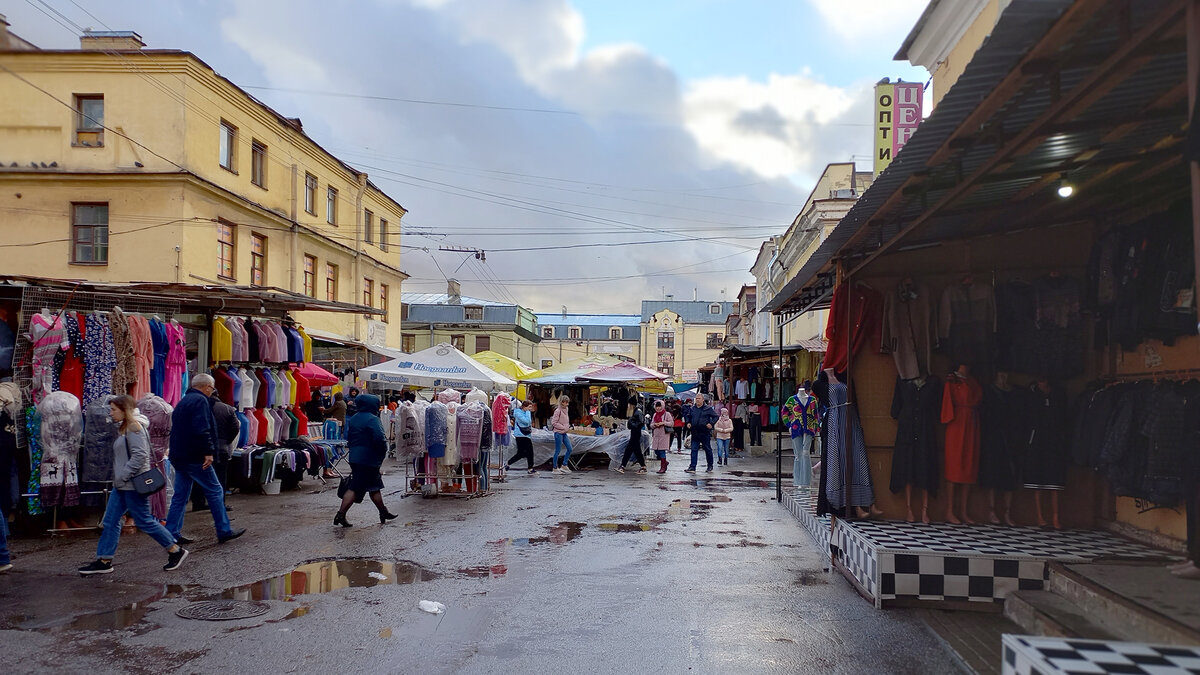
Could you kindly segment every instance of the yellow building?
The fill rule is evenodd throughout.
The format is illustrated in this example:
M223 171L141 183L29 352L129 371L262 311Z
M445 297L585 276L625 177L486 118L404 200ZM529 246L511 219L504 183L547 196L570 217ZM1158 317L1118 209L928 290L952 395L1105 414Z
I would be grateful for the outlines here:
M725 345L726 318L736 309L736 303L728 302L659 300L643 300L642 307L638 363L673 376L676 382L697 382L697 370L703 366L716 361Z
M313 332L353 342L400 348L401 338L398 300L405 274L400 270L400 225L405 209L371 183L365 174L336 159L304 133L300 120L282 116L218 74L195 55L179 50L147 50L135 32L85 33L78 50L39 50L10 34L3 23L0 34L0 212L5 222L0 265L6 273L106 282L152 281L277 287L319 298L380 308L382 316L300 313L295 317Z
M764 306L778 294L790 295L791 290L785 290L862 193L871 185L872 172L857 171L854 163L834 163L827 166L802 208L784 233L763 243L751 271L756 278L758 307ZM783 345L794 345L806 340L823 335L827 316L825 310L805 314L784 326ZM777 344L777 325L760 318L770 314L759 312L758 330L767 329L767 334L759 336L758 344Z
M965 68L994 27L1004 9L1010 4L1011 0L931 0L894 58L927 68L932 77L932 100L935 107L963 73Z

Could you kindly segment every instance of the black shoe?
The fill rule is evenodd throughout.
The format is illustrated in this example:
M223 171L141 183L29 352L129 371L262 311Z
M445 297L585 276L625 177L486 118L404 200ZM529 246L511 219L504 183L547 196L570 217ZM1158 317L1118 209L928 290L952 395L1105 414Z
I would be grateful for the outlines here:
M347 521L345 512L339 512L335 515L334 524L336 526L340 525L343 527L352 527L352 524Z
M693 467L689 467L685 469L684 468L684 472L689 473L695 473L696 469Z
M189 555L189 551L183 547L179 547L178 551L172 552L168 552L168 562L163 568L164 571L172 571L180 567L184 559Z
M83 576L102 574L107 574L113 572L113 567L112 563L97 559L88 565L78 569L79 573Z
M399 516L386 511L380 511L379 513L380 523L385 525L387 521L392 520Z
M232 531L229 535L218 537L218 543L222 544L235 539L236 539L246 533L246 529L244 528Z
M194 543L192 539L182 535L176 536L176 543L178 544L185 545Z
M710 467L707 467L706 472L713 472L713 470L714 470L712 466L708 466Z

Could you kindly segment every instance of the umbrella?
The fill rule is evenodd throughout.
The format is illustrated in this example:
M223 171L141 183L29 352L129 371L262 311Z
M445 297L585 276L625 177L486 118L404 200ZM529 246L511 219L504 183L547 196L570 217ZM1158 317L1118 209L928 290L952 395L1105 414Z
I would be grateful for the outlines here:
M369 384L383 385L387 384L426 387L465 389L477 387L485 391L493 392L516 387L516 382L479 363L448 343L441 343L427 349L387 362L358 370Z
M604 383L624 383L633 384L636 388L653 393L665 393L667 389L662 382L671 376L630 362L621 362L613 365L576 376L576 381Z
M320 386L327 386L337 384L340 380L330 372L314 363L307 362L294 369L313 385Z
M470 357L487 367L511 379L517 380L534 372L534 369L519 361L493 351L480 351Z

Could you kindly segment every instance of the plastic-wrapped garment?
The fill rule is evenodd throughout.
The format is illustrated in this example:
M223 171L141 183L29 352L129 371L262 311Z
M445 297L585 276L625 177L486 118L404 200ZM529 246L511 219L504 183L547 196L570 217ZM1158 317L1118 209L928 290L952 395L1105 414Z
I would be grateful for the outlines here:
M93 402L85 411L86 418L82 458L80 462L79 475L81 481L87 483L103 483L113 480L112 446L118 434L118 425L109 418L109 402L114 397L110 396Z
M395 446L398 455L402 457L414 457L425 452L424 435L422 425L418 424L416 407L412 403L406 402L397 408L393 416L393 423L395 431Z
M21 396L19 387L15 383L9 382L0 383L0 409L8 413L13 420L17 419L21 401Z
M456 430L461 460L465 462L474 461L479 457L480 444L484 434L484 420L486 408L483 404L476 401L472 401L458 409L455 416Z
M462 402L462 394L456 390L448 388L437 394L437 400L445 404L454 403L458 404Z
M42 420L41 435L43 453L40 468L40 496L44 506L71 506L79 504L79 453L83 430L80 402L73 394L57 391L46 395L38 405L38 410ZM111 480L112 445L104 449L109 467L108 480Z
M167 464L166 456L168 452L173 406L162 397L153 394L149 394L138 401L138 411L148 419L152 465L166 476ZM160 490L149 497L151 514L158 520L166 520L169 501L167 490Z
M473 387L466 395L464 399L466 403L475 402L479 402L486 406L489 404L488 395L477 387Z
M447 442L448 424L449 415L447 406L438 400L428 405L425 415L425 427L424 432L425 446L426 450L435 444L444 446Z
M112 372L111 392L117 394L126 394L130 385L136 384L138 377L138 368L128 318L118 307L113 307L108 314L108 324L112 334L115 366Z
M30 335L32 347L31 369L32 373L31 385L33 401L37 404L50 393L59 389L56 362L59 352L70 346L64 322L61 316L49 316L43 313L33 315L30 324Z
M446 405L447 409L447 427L446 450L439 463L444 466L457 466L460 461L460 451L459 440L457 436L457 413L461 405L452 401Z
M504 393L500 393L495 398L491 406L491 432L502 435L509 433L509 417L512 405L512 401L508 395Z

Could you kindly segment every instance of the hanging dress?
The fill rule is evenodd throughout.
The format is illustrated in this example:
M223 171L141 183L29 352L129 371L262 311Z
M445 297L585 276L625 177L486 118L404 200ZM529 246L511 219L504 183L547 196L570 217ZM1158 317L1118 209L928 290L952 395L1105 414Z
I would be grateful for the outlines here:
M113 394L124 395L129 393L129 387L136 384L138 376L138 370L132 337L127 316L117 307L113 307L108 314L108 324L112 335L114 354L114 368L112 374L111 390Z
M83 353L84 361L84 392L82 402L84 410L95 401L112 394L113 373L116 363L113 336L106 318L97 312L85 316L86 336Z
M30 333L32 348L31 368L32 372L31 383L33 402L38 404L50 393L59 389L59 374L56 368L56 362L59 352L70 346L62 316L51 317L40 313L32 317L30 325Z
M163 396L165 391L166 369L166 361L169 350L169 337L164 323L156 319L148 321L150 332L152 352L152 362L150 382L151 392L159 396Z
M1006 491L1011 491L1021 487L1020 474L1020 465L1024 461L1025 445L1029 436L1029 427L1027 415L1027 392L1019 389L1003 390L993 384L985 389L980 411L981 433L981 450L978 482L980 486Z
M940 484L940 466L943 460L938 450L937 427L942 404L942 387L937 378L929 377L921 387L914 381L897 378L890 415L897 421L897 431L893 453L890 482L890 491L897 494L910 485L926 491L934 497Z
M946 425L945 442L945 477L949 482L961 484L973 484L977 482L979 469L981 433L978 409L983 399L983 390L973 377L948 377L944 388L941 417L941 422Z
M848 502L850 506L867 507L874 503L874 497L862 427L856 405L847 401L848 392L847 385L841 382L828 382L829 408L827 418L829 427L827 437L829 449L822 467L823 471L822 487L831 508L844 509ZM845 455L848 451L852 459L848 501L846 494ZM841 448L844 437L846 441L845 451Z

